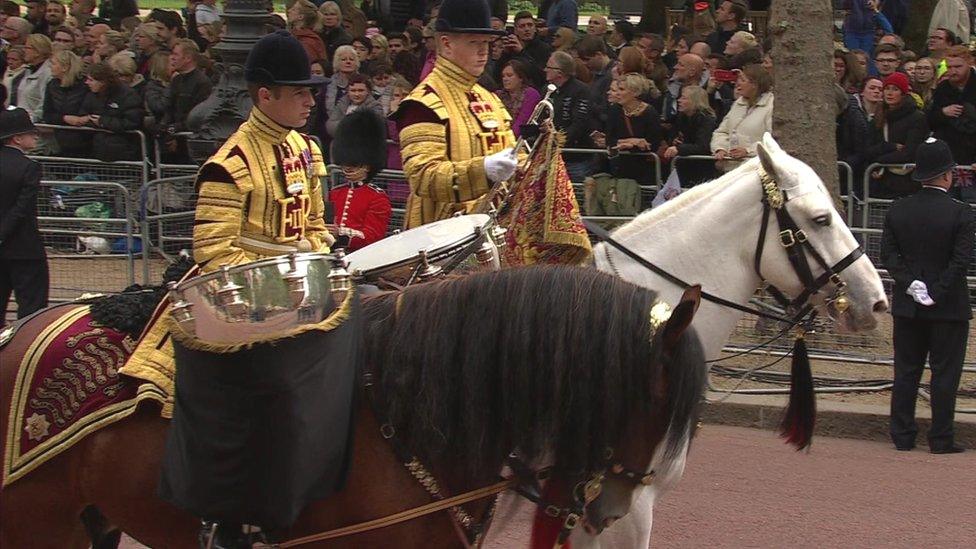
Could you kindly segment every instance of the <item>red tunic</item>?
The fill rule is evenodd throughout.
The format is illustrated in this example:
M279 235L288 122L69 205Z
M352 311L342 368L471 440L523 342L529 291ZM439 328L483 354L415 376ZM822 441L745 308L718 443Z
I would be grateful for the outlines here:
M333 188L329 193L329 201L335 205L335 225L357 230L363 233L364 237L350 236L347 251L354 251L380 240L385 236L392 213L390 200L383 190L371 184L355 183L344 183Z

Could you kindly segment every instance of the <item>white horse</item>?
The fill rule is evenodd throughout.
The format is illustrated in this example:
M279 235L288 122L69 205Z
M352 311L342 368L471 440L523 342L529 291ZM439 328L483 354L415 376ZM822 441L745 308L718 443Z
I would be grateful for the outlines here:
M761 170L769 174L788 199L784 207L828 265L834 266L859 245L840 215L822 181L808 165L786 154L767 133L758 147L758 156L718 179L696 187L624 225L612 233L613 238L652 263L687 282L702 284L703 291L745 306L762 282L753 267L763 214ZM692 425L671 425L672 429L683 429L686 437L685 450L675 459L666 459L660 450L649 468L657 473L652 485L636 490L629 499L620 502L618 520L587 527L592 534L606 527L599 538L578 528L572 536L573 549L603 547L625 549L644 549L650 544L653 505L657 497L681 479ZM843 331L869 331L877 325L877 315L887 311L888 304L879 275L865 254L840 272L849 305L843 313L828 305L830 285L810 298L810 304L833 319ZM684 289L654 273L611 246L601 243L593 248L597 268L658 291L663 299L675 303ZM780 229L775 216L769 222L759 268L766 280L790 296L798 296L804 289L780 241ZM709 359L717 358L743 312L703 300L693 324ZM507 493L500 503L498 517L511 516L513 506L528 511L527 505L513 500L518 497ZM512 538L501 532L490 532L489 539ZM824 271L811 260L814 277ZM495 521L501 530L505 521Z

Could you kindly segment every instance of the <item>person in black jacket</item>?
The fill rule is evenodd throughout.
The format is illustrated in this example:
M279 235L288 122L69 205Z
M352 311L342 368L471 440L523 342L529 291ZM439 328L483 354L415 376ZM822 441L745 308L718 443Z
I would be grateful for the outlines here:
M687 85L681 89L681 94L677 101L678 115L668 135L669 147L665 149L662 156L662 160L674 160L673 169L677 169L682 188L689 188L716 177L715 162L707 160L683 160L677 157L705 155L711 157L710 141L717 124L715 114L710 106L707 93L701 86Z
M545 67L547 81L557 87L550 100L554 108L553 123L556 129L566 134L565 148L592 148L593 144L589 135L592 129L590 108L591 98L589 89L575 77L576 64L572 56L565 52L559 51L552 53ZM582 183L593 167L593 159L591 154L573 153L563 153L569 178L575 183Z
M170 67L173 73L167 96L168 101L161 125L166 129L168 137L165 141L167 149L173 156L170 161L177 163L188 163L190 159L185 139L172 136L173 133L187 131L187 118L193 108L210 96L213 86L212 82L203 69L198 67L200 52L196 43L188 39L182 39L177 41L170 55Z
M914 446L918 428L914 418L918 388L927 358L931 368L931 399L932 421L927 440L932 453L955 453L963 451L955 443L953 433L955 401L967 345L969 321L972 317L966 280L967 269L973 257L976 217L969 205L951 198L947 193L952 184L951 171L955 166L949 146L943 141L931 138L918 147L913 178L924 186L913 195L895 202L886 217L882 241L882 260L894 280L893 302L894 383L891 402L890 435L897 449L910 451Z
M120 82L116 73L105 63L97 63L91 67L86 83L90 90L83 103L81 111L88 124L108 131L95 133L93 139L93 151L96 158L103 161L138 160L143 157L138 136L127 132L140 129L143 121L144 111L140 97L128 86Z
M925 114L918 110L910 92L908 77L903 73L896 72L884 79L884 104L882 110L873 121L883 137L882 142L869 148L865 153L866 161L884 164L911 164L915 157L916 150L929 134L929 129ZM873 172L870 188L870 196L876 198L892 198L905 196L917 190L919 184L907 175L905 171L897 167L887 167Z
M614 177L632 179L643 185L654 185L654 171L651 157L639 153L655 152L663 137L659 114L652 105L640 100L640 96L645 93L650 83L643 76L636 74L628 74L612 82L610 90L611 105L608 110L606 133L606 144L610 152L611 173Z
M946 53L947 70L945 79L934 89L928 120L935 136L947 142L956 161L962 165L976 165L976 68L972 67L973 59L966 46L955 46L948 49ZM968 203L976 201L976 174L972 171L958 170L957 177L968 181L956 181L957 189Z
M51 64L52 79L48 83L45 93L43 112L43 123L64 126L77 126L83 101L89 91L82 80L82 61L76 54L67 50L60 50L53 54ZM81 158L89 155L91 151L91 135L88 131L55 130L54 135L59 147L61 156Z
M838 160L844 162L850 166L850 174L844 168L840 172L841 192L843 196L853 191L858 198L863 198L863 175L865 151L873 144L872 139L877 132L872 131L866 116L856 98L848 93L840 86L835 83L834 88L835 122L835 136ZM848 183L847 179L849 175L853 178L853 189L848 189Z
M137 0L102 0L99 6L98 13L99 18L107 19L111 27L116 30L120 28L122 19L139 15L139 9L137 4Z
M530 70L530 75L533 86L540 90L545 87L546 79L542 70L553 51L552 47L537 36L536 19L527 11L521 11L516 14L514 21L514 34L510 34L502 38L503 53L497 64L499 73L492 75L500 82L500 68L513 59L518 59L527 65Z
M721 54L725 51L727 43L736 32L743 30L748 30L742 22L746 16L748 9L742 1L726 0L719 4L715 13L715 21L718 28L706 37L706 42L709 46L712 52Z
M351 44L353 37L342 27L343 15L339 6L335 2L329 1L321 4L319 11L321 17L322 27L318 34L326 47L327 55L330 60L334 58L335 51L341 46ZM331 75L330 67L326 67Z
M0 164L3 168L0 172L0 306L0 326L3 326L11 293L15 295L17 306L17 319L22 318L47 306L48 296L48 269L45 251L37 223L37 199L42 171L40 165L26 156L26 152L37 147L38 135L27 111L21 108L15 108L0 111Z

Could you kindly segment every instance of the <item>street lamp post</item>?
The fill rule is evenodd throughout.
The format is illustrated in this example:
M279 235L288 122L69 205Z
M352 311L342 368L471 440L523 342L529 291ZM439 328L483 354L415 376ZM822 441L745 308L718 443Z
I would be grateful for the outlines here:
M192 109L188 116L187 126L193 134L189 141L190 154L201 165L247 118L252 106L244 76L244 66L249 51L266 32L266 28L273 5L270 0L225 0L223 18L227 32L213 48L220 56L220 78L209 97Z

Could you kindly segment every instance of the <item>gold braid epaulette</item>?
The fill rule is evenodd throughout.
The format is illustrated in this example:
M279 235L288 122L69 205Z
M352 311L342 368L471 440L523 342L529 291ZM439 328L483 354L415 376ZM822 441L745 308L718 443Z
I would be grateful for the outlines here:
M311 331L328 332L338 327L351 315L352 303L355 298L355 290L353 287L347 294L342 304L330 315L318 323L302 325L283 332L278 332L271 334L267 337L253 339L233 344L208 342L199 339L185 332L169 313L163 319L173 338L183 346L193 350L220 354L231 353L250 348L255 345L273 342L295 337Z

